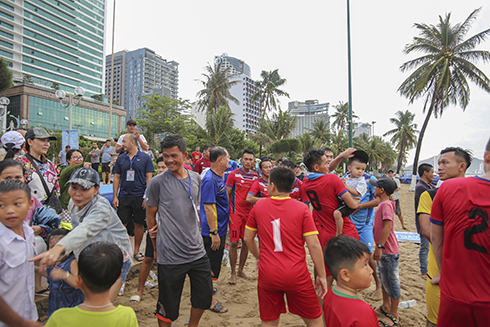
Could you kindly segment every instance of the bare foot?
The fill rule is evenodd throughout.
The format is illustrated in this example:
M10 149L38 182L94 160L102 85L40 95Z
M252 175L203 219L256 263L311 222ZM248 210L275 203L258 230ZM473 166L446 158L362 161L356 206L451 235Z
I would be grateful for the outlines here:
M243 272L237 272L237 274L238 276L247 280L251 278L250 277L242 271Z
M234 285L236 284L236 275L231 275L230 279L228 281L229 284Z
M382 290L381 288L377 288L373 294L371 295L371 299L377 301L382 299Z

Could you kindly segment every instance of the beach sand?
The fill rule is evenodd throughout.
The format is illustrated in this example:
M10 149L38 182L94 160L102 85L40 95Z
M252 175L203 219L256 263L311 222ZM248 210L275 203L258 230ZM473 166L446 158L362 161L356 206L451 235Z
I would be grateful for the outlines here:
M257 281L256 277L249 280L238 278L236 286L227 283L231 270L224 265L219 279L214 285L219 289L216 297L229 311L223 314L214 313L208 310L204 312L200 325L205 326L260 326L260 322L257 293L256 289ZM426 307L425 302L425 280L420 277L420 273L418 257L419 245L408 242L400 242L400 280L402 297L400 301L416 300L418 305L407 309L399 309L400 324L404 327L417 326L425 326ZM115 304L130 306L135 310L140 326L158 326L154 313L158 296L158 288L149 289L145 287L144 296L139 304L133 305L129 302L130 297L136 293L139 273L139 265L132 267L128 277L124 295L117 298ZM416 232L414 216L413 192L408 192L409 184L403 184L400 193L400 203L406 227L412 232ZM189 317L190 307L190 286L187 278L183 291L179 317L172 326L177 327L184 326ZM279 326L304 326L302 319L297 316L288 313L281 315ZM373 307L382 305L382 301L372 301L370 297L375 288L373 280L371 288L359 292L359 296ZM254 277L255 260L250 253L244 271ZM401 224L396 216L395 231L403 231ZM312 273L313 267L311 259L307 254L308 265ZM156 265L152 269L156 273Z

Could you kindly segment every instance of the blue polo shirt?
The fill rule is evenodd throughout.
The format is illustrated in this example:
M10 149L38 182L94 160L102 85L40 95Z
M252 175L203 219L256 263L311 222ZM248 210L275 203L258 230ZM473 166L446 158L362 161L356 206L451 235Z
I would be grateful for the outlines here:
M210 229L207 221L207 217L204 208L204 204L212 204L213 206L214 219L217 223L219 235L221 237L226 236L229 219L229 203L225 184L223 178L216 174L210 169L209 169L202 180L201 187L200 218L201 216L201 232L202 236L210 237Z
M374 215L374 208L368 208L364 209L361 209L354 214L350 216L351 221L357 226L361 226L373 223ZM369 179L378 180L373 176L369 174L364 173L363 177L365 178L367 185L367 191L363 198L362 198L360 203L365 203L370 201L374 199L375 197L374 193L375 187L369 183Z
M154 173L154 167L149 155L139 150L132 160L131 160L126 151L119 156L114 167L113 172L121 175L119 193L118 197L138 197L144 195L146 188L146 173ZM132 169L134 172L134 181L127 181L127 171Z

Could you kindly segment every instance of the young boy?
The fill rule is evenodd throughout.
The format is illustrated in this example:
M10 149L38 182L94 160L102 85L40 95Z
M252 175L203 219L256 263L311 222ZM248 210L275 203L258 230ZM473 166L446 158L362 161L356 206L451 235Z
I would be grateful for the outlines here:
M268 198L269 196L267 190L270 174L271 168L272 170L272 165L269 157L263 157L259 164L259 168L262 175L252 183L252 185L246 197L246 202L249 203L254 204L263 198Z
M367 246L363 243L353 238L342 236L337 236L329 240L325 249L324 257L326 265L336 281L336 285L330 289L324 299L323 305L324 317L326 326L333 327L347 327L351 326L362 327L379 327L376 313L371 307L357 296L357 290L368 288L371 284L372 269L369 264L370 252Z
M367 185L364 177L363 177L366 166L368 160L368 156L363 150L358 150L353 153L354 157L350 158L348 163L348 167L349 175L341 179L347 189L352 195L356 202L360 203L360 201L367 192ZM347 217L351 215L355 210L348 207L343 201L339 200L339 208L334 211L334 217L337 224L342 221L343 217Z
M34 232L24 220L28 211L32 206L31 192L29 187L21 181L15 180L7 180L0 183L0 295L11 308L16 313L25 319L38 320L37 310L34 301L34 263L27 261L35 256L35 241ZM0 322L0 326L8 326Z
M380 202L375 213L373 226L374 238L376 244L373 258L377 261L377 273L382 285L383 303L379 308L379 312L388 318L383 321L379 321L385 326L392 326L398 324L398 318L397 309L401 295L399 277L399 245L394 230L394 223L395 203L389 200L390 195L396 190L397 186L393 179L385 176L375 180L369 180L370 184L376 186L375 191L375 196L380 198Z
M316 281L316 286L321 288L320 299L326 294L326 273L320 244L317 235L318 234L309 209L306 205L289 197L296 177L293 171L286 167L277 167L271 170L268 187L268 192L271 197L257 202L251 212L246 224L244 240L259 263L258 289L259 307L262 326L278 326L280 313L287 313L283 294L286 294L289 311L302 317L307 326L323 326L321 318L321 308L306 263L305 240L318 274ZM260 253L255 240L257 233L260 240Z
M45 327L66 326L78 327L87 326L96 327L117 326L138 327L138 322L135 313L132 308L119 305L116 307L111 303L110 292L111 287L118 279L121 275L123 263L123 255L118 246L112 243L104 242L97 242L88 245L80 254L78 262L78 266L79 272L77 278L77 286L83 291L85 298L84 302L77 307L71 308L64 308L56 310L48 321Z

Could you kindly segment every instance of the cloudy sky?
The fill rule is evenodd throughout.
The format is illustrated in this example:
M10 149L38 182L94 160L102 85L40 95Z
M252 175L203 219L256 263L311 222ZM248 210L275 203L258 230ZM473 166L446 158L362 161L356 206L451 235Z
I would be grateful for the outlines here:
M287 81L285 88L291 97L280 99L282 108L286 108L289 101L314 99L334 105L348 100L346 1L334 0L327 1L313 0L296 1L284 0L239 1L227 0L184 0L178 1L144 0L137 2L130 0L117 0L116 13L115 51L132 50L143 47L153 49L165 59L179 61L179 97L193 101L201 86L198 82L205 66L213 61L214 56L224 53L243 60L252 68L252 79L259 79L260 71L277 69ZM422 100L411 104L397 93L397 89L409 73L401 73L399 67L404 62L417 56L404 56L403 49L417 34L414 23L437 24L439 15L452 14L452 23L463 22L473 10L483 7L467 36L473 35L490 27L490 4L481 0L415 0L407 1L377 0L373 1L351 0L351 25L353 109L362 122L376 121L374 134L381 135L394 127L388 120L399 110L410 110L416 114L415 119L420 129L424 118ZM472 149L477 157L482 157L484 147L490 136L490 95L471 83L471 101L464 113L460 107L448 107L440 120L431 118L423 142L421 158L431 157L450 144ZM111 54L112 0L108 0L108 23L105 54ZM479 67L490 77L490 64L479 63ZM490 39L477 48L490 51ZM411 150L409 160L411 164L415 150Z

